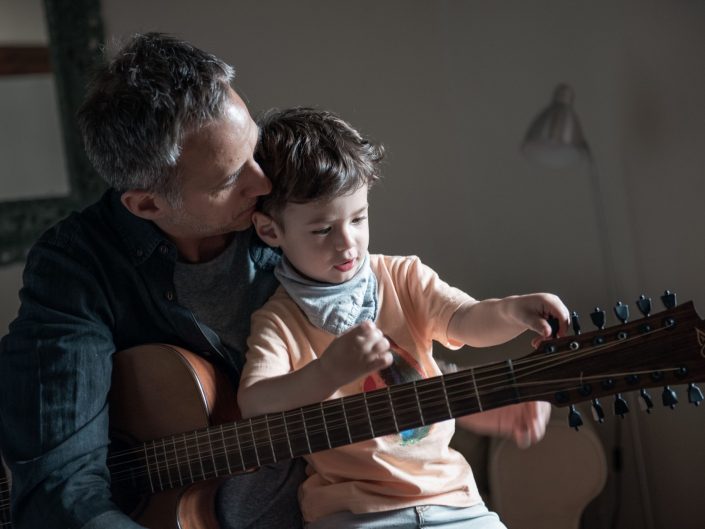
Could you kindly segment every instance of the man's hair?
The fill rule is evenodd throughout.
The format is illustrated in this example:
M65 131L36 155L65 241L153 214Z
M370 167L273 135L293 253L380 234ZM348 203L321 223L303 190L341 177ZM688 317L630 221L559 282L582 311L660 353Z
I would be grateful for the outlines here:
M195 129L222 116L229 96L229 84L234 76L234 70L230 65L184 41L159 33L136 34L95 77L78 115L79 123L88 157L102 178L112 187L120 191L131 189L143 189L162 194L172 203L179 203L181 198L176 166L185 136Z
M274 109L266 112L258 119L261 138L254 156L263 171L272 182L272 192L259 198L258 209L280 222L280 214L288 203L305 203L313 201L327 201L354 192L364 185L370 187L380 178L379 165L384 156L384 149L382 145L371 143L349 124L331 112L303 107L281 110Z

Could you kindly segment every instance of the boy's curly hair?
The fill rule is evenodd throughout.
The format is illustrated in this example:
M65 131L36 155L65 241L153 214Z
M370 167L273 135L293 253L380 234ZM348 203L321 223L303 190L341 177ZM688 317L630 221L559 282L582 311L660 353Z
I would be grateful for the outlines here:
M379 165L384 156L384 146L371 143L349 124L331 112L305 107L297 107L283 110L274 109L266 112L258 119L261 137L254 157L273 184L272 192L260 198L257 209L280 221L279 215L287 203L304 203L314 201L325 201L354 192L364 185L370 186L380 178Z

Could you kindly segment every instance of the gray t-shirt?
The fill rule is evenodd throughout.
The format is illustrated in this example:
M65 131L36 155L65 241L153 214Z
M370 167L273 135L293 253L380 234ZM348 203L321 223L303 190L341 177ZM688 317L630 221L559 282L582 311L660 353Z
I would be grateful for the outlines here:
M209 262L195 264L178 262L175 269L174 282L179 303L193 312L198 321L214 331L220 339L220 347L238 369L242 368L246 351L246 341L249 334L251 314L267 300L279 285L272 271L276 260L273 255L267 260L271 266L256 266L251 256L252 230L235 233L231 243L224 252ZM305 477L304 464L302 458L264 466L256 472L238 475L224 482L215 500L220 529L296 529L303 526L297 498L298 487Z
M201 263L176 262L174 281L178 302L193 312L198 321L206 325L216 333L235 367L241 369L246 351L246 341L249 334L251 314L265 303L277 287L278 283L271 270L258 267L253 263L250 253L250 245L253 234L252 230L235 233L232 241L222 254L210 261Z

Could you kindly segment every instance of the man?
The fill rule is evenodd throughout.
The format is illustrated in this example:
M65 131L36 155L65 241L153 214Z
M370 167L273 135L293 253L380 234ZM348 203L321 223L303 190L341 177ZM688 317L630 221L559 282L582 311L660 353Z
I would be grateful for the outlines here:
M204 354L229 369L235 383L243 362L250 313L267 299L277 284L270 271L278 256L257 242L249 228L257 197L269 192L271 185L253 157L259 132L241 98L229 87L235 71L227 64L187 43L159 34L136 35L97 77L79 114L87 154L111 189L97 203L59 223L40 238L27 258L19 312L0 348L0 440L13 474L13 516L16 529L75 528L139 528L111 502L106 456L108 445L108 401L114 352L153 341L173 344ZM221 528L240 527L296 528L302 525L295 492L303 476L302 462L292 460L232 479L220 488L216 507Z

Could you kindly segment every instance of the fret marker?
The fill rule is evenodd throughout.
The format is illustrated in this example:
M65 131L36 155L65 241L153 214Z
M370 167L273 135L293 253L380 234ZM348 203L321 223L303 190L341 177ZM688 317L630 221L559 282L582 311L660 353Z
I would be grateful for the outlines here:
M207 436L209 449L209 452L213 466L214 477L218 477L218 469L217 464L215 460L215 456L211 437L210 429L206 429Z
M249 422L250 430L250 434L252 438L254 454L257 462L257 466L260 467L261 465L258 453L257 446L257 442L254 433L253 424L253 420L251 419L247 422Z
M395 425L395 429L398 433L400 430L397 421L396 415L393 403L391 396L391 390L389 386L387 386L387 390L388 398L393 419Z
M474 388L479 409L482 413L483 410L477 385L474 372L474 368L469 368L470 371Z
M362 393L362 395L365 406L366 413L372 436L372 437L376 437L372 423L369 409L366 397L366 393Z
M221 443L223 446L224 453L226 461L227 471L228 469L228 474L233 474L229 460L228 449L228 448L225 442L225 436L223 426L221 423L220 428L220 433Z
M417 382L415 379L413 382L414 394L415 396L421 422L421 423L424 427L426 425L421 406L418 393Z
M445 382L445 375L441 375L441 385L442 383L443 392L446 404L449 416L449 417L453 418L453 415L448 397L448 395Z
M284 426L285 431L285 435L290 453L291 458L294 458L294 455L292 447L285 414L284 412L281 412L282 419Z
M245 464L244 457L242 449L240 440L238 427L237 423L234 424L236 439L237 447L239 455L240 455L241 463L243 471L247 469L247 465Z
M329 448L333 448L332 447L329 435L328 428L326 420L325 413L323 406L323 402L320 402L320 410L323 422L323 426L326 437L327 443Z
M195 440L195 446L196 446L198 462L200 466L202 479L207 479L207 478L203 464L203 458L201 454L199 438L198 440L198 434L196 434L194 438Z
M303 408L300 408L301 415L304 428L304 431L307 445L309 453L313 453L310 443L309 436L307 428L306 421L304 413Z
M267 432L267 434L274 462L277 462L277 459L274 447L268 420L268 415L264 416Z
M510 375L513 391L514 389L515 398L517 402L521 402L521 396L519 391L515 374L513 367L512 359L507 359L506 363L507 363L510 371Z
M147 450L147 446L145 443L143 446L145 458L147 473L150 485L150 489L153 494L155 491L154 484L152 478L150 466L149 462L149 458Z
M191 482L195 482L195 479L191 465L191 457L189 453L188 442L186 435L186 433L182 433L182 439L184 446L184 451L185 451L189 474Z
M353 442L349 426L349 423L347 413L345 407L345 399L344 397L341 401L346 429L349 441L350 441L351 445Z
M158 459L158 455L156 449L156 441L153 441L152 444L154 456L155 466L156 464L157 475L159 482L159 490L164 490L164 486L162 481L160 468Z

